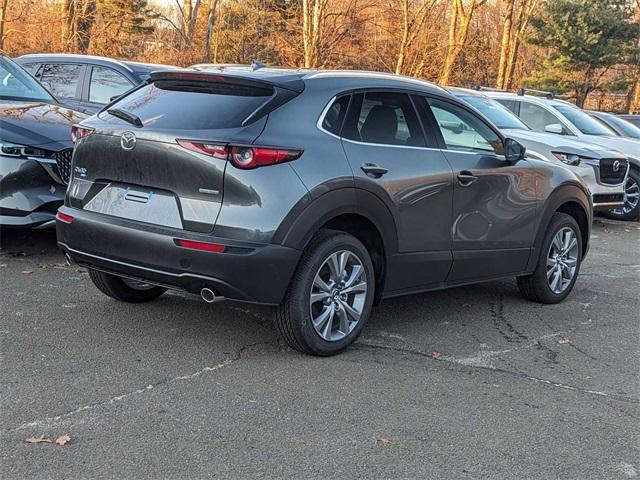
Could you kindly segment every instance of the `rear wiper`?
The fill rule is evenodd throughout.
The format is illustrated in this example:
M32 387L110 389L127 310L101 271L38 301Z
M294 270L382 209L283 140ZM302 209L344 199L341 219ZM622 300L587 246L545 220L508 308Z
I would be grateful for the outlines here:
M140 118L133 114L124 110L116 108L107 109L107 113L111 114L111 115L121 119L139 128L143 127L143 124Z

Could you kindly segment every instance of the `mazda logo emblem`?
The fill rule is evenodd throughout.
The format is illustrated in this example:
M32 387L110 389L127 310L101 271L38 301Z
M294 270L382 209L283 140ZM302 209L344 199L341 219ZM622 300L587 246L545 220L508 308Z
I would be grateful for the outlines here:
M621 169L620 168L621 165L619 160L615 160L612 166L613 172L617 172Z
M130 131L125 131L121 136L121 141L120 139L121 147L125 150L132 150L135 148L136 142L136 137L134 133Z

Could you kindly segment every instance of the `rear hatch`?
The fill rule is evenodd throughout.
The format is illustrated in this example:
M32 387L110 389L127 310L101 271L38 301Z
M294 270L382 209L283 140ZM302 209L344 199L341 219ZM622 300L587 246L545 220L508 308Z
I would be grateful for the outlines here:
M251 145L262 132L268 112L298 93L263 81L238 77L186 71L153 73L149 82L83 123L76 133L84 138L76 142L73 177L68 192L70 206L107 215L198 232L210 232L213 228L224 197L224 175L228 162L225 155L211 155L206 145Z

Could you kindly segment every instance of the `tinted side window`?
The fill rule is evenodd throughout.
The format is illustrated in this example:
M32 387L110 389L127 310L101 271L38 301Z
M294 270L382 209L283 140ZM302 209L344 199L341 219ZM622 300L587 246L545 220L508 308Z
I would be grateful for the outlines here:
M444 140L447 149L461 150L475 152L491 152L501 156L505 153L501 138L483 121L467 110L450 103L430 98L428 101Z
M82 65L72 64L45 64L40 81L56 98L76 98L77 89L83 69Z
M42 69L40 68L42 65L38 63L31 63L29 64L21 65L25 70L35 78L40 79L40 78L42 74Z
M494 99L496 100L503 105L513 112L517 111L516 110L516 103L514 100L502 99Z
M533 130L539 132L545 132L548 125L560 125L562 128L562 134L567 134L569 133L559 119L554 115L545 109L535 104L521 101L520 104L520 113L519 115L522 121Z
M121 74L112 69L103 67L93 67L92 70L89 91L89 101L96 103L105 104L110 102L111 98L120 95L133 87L133 84Z
M424 137L414 108L407 94L393 92L367 92L361 102L353 102L358 110L349 116L350 125L345 125L344 136L351 139L368 143L395 145L418 146L425 146Z
M337 99L329 108L326 113L322 123L322 128L327 131L335 135L339 135L346 112L349 104L350 96L348 95Z

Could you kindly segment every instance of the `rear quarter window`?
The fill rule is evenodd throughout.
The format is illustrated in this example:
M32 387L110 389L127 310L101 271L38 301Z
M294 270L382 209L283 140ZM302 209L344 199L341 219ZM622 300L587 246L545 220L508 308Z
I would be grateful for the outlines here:
M161 129L208 129L231 128L240 126L245 119L272 96L273 90L269 88L260 88L221 83L157 81L152 84L143 86L116 103L113 107L127 111L139 117L145 126ZM106 120L108 116L105 112L99 117Z

